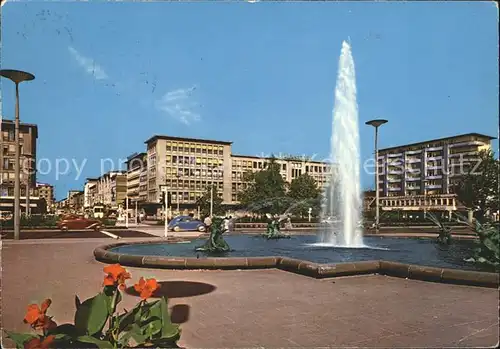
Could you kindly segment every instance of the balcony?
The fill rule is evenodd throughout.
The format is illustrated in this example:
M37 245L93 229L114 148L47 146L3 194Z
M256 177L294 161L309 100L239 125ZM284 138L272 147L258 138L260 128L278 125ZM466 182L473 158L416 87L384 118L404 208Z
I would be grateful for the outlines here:
M437 184L429 185L431 184L426 184L425 188L428 189L438 189L442 188L442 185L441 184Z
M390 191L401 191L401 187L391 187L387 189Z
M443 176L441 175L428 175L427 174L426 179L442 179Z
M439 146L437 147L429 147L425 149L428 151L438 151L443 149L443 146Z
M402 174L403 172L404 171L397 169L399 170L393 169L391 170L390 168L388 171L389 174Z
M420 181L421 179L421 177L409 176L411 177L407 177L406 176L405 181L411 182L412 181Z
M403 153L401 152L398 153L390 154L387 155L388 158L395 158L402 157L403 155Z
M427 155L426 160L440 160L444 157L441 155L434 155L432 156L428 156Z
M420 150L416 150L406 151L405 153L409 155L416 154L418 154L422 152L421 148Z
M407 158L406 161L406 163L410 163L408 164L414 163L421 162L421 159L419 158Z
M398 183L402 181L402 178L389 178L388 177L387 182L392 183Z
M465 152L461 152L450 154L449 155L450 158L453 157L468 156L466 155L473 156L477 156L478 152L476 151L469 151Z
M454 147L467 146L475 145L479 146L484 145L484 143L476 140L477 141L469 141L458 143L450 144L449 146L450 148Z

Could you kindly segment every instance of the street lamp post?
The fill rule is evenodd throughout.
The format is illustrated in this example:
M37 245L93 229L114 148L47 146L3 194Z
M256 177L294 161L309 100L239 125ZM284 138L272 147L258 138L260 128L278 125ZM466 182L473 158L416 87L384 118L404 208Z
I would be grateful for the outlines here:
M25 71L2 69L4 70L0 70L0 76L7 78L15 83L16 102L15 109L15 143L16 147L15 152L15 173L14 196L14 239L19 241L20 237L20 148L19 125L20 121L19 114L19 84L24 81L30 81L35 79L34 75Z
M365 122L365 124L375 127L375 139L374 143L375 147L375 184L376 206L376 214L375 221L376 219L375 226L377 234L379 230L379 193L378 176L379 178L378 169L378 127L388 122L388 120L382 119L376 119Z

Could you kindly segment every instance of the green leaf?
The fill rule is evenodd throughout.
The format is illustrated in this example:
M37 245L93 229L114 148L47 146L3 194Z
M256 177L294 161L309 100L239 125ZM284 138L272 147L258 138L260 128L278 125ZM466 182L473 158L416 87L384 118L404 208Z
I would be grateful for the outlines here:
M24 348L24 343L25 343L30 340L35 338L39 338L39 336L33 334L25 333L17 333L6 331L7 337L9 338L16 343L16 347L19 348Z
M139 345L144 344L147 338L144 334L143 329L138 326L137 324L133 324L122 339L120 340L127 340L127 343L130 338L134 340L138 346Z
M79 333L92 335L101 332L108 318L108 310L107 297L104 293L100 293L94 297L88 299L82 303L75 313L75 325Z
M178 324L172 324L170 316L168 310L168 305L167 301L165 297L160 300L160 304L162 316L162 322L161 339L175 340L179 338L180 332Z
M62 324L53 329L48 331L49 336L50 335L56 335L56 336L60 334L66 335L71 337L75 337L79 334L76 328L73 324Z
M109 286L105 286L103 292L106 296L106 300L108 309L108 314L111 315L113 314L113 308L112 310L113 305L112 303L115 292L117 292L117 296L115 306L116 310L116 306L122 299L121 293L118 291L116 287Z
M148 311L144 313L143 319L141 323L141 327L142 327L147 338L151 338L158 334L162 331L162 311L161 304L158 300L150 306ZM147 303L150 304L152 303Z
M97 338L90 336L86 335L84 336L80 336L76 338L79 342L83 343L87 343L96 345L99 349L106 349L113 348L113 344L108 341L104 341Z

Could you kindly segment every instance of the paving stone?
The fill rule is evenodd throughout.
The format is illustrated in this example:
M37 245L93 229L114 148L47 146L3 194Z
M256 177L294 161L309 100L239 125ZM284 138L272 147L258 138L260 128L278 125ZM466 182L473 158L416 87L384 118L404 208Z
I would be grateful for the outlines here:
M260 347L272 348L357 346L362 347L459 347L494 346L498 341L498 291L494 289L435 283L377 275L345 277L320 280L275 269L255 270L165 270L141 268L126 268L131 272L133 281L130 286L142 276L156 278L166 286L164 292L170 295L170 305L183 330L179 345L189 348L227 348ZM25 332L28 328L22 322L27 304L40 301L51 297L53 301L48 313L59 323L71 321L74 313L74 293L82 299L95 295L101 287L104 265L93 258L92 253L98 242L76 241L72 243L3 243L2 251L1 328ZM128 293L123 296L122 308L136 304L137 296ZM4 347L13 347L7 340Z

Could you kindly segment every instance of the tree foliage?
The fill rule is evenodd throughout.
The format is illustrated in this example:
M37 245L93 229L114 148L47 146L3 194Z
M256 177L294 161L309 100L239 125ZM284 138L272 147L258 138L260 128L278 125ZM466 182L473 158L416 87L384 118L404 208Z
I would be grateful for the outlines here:
M243 180L248 183L247 187L239 193L240 201L243 206L252 211L258 213L270 213L274 214L281 213L286 209L288 199L286 196L286 183L280 173L280 165L273 156L265 169L254 173L246 173Z
M484 150L479 153L480 162L476 168L474 162L469 171L462 178L459 183L455 186L454 190L457 195L459 200L467 207L474 210L477 219L482 220L487 211L497 211L499 206L499 198L498 194L499 188L499 181L498 177L500 168L499 160L494 158L494 153L490 150Z
M308 214L309 207L311 208L314 215L319 214L321 201L321 190L318 186L314 178L306 173L292 180L290 185L288 195L292 202L294 202L295 207L293 208L292 213L301 215L303 216Z
M217 193L217 187L214 183L214 185L208 185L203 195L197 200L197 204L200 208L200 213L202 217L208 216L210 213L210 206L211 190L213 190L213 215L223 215L225 210L223 204L222 205L223 200Z
M276 159L272 158L264 170L253 173L246 173L244 176L244 181L248 182L248 186L239 193L241 204L252 212L263 214L264 213L281 214L289 210L291 214L307 215L309 207L313 209L313 215L319 214L321 200L320 198L321 192L315 180L306 173L296 178L288 185L282 177L280 173L280 164L276 163Z

